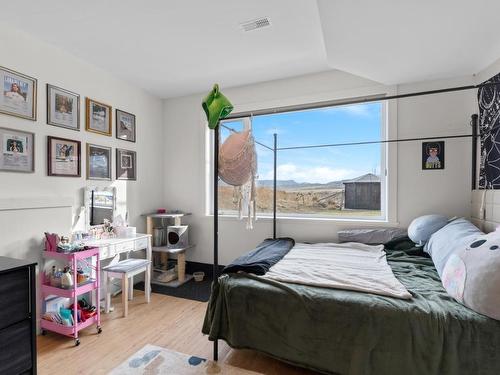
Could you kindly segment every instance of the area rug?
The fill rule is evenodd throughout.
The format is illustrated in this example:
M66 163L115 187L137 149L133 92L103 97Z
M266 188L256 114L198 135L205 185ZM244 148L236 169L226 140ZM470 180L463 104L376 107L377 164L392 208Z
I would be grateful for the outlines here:
M263 375L258 373L242 369L232 366L224 364L220 364L206 359L180 353L156 346L152 345L147 345L129 358L123 363L111 371L109 375L158 375L162 374L175 375L189 375L210 374L233 375Z
M207 302L209 299L211 291L211 279L206 278L200 282L195 282L193 279L184 284L176 288L156 284L152 284L152 292L171 296L181 298L203 302ZM145 283L141 282L134 285L134 288L141 290L144 290L144 284Z

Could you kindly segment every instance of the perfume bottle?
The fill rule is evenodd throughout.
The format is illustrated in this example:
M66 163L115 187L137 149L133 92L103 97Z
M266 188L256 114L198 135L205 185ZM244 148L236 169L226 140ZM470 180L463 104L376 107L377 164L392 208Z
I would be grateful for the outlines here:
M72 275L69 267L65 267L65 268L61 276L61 287L67 289L72 288L74 284Z

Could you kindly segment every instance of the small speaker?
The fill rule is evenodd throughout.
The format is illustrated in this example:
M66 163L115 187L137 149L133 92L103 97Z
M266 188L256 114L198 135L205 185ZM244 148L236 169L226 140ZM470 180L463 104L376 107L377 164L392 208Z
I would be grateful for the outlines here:
M189 246L188 237L188 226L184 225L179 226L167 226L167 244L168 248L183 248Z

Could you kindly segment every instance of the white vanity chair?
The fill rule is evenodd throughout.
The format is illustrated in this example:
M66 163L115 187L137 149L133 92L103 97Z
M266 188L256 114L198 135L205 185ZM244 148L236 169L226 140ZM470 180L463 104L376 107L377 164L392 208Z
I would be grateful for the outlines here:
M102 268L104 275L105 289L106 293L105 302L105 312L109 313L111 305L112 279L121 279L123 314L125 318L128 314L128 300L133 300L133 277L144 272L145 274L145 299L148 304L150 301L150 289L151 261L147 259L128 258L124 260L120 261L120 256L118 253L112 260L108 266Z

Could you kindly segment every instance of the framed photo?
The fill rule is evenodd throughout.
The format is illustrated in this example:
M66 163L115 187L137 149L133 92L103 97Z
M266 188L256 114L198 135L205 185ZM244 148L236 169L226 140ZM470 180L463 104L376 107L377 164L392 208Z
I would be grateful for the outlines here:
M100 146L92 144L87 143L87 179L92 180L111 180L111 164L112 152L110 147Z
M116 178L120 180L137 180L136 161L136 152L122 149L116 149Z
M23 172L30 173L34 172L34 154L35 137L34 133L5 128L0 128L0 140L1 144L0 163L0 171Z
M116 129L116 138L127 141L136 142L136 116L130 113L117 109L115 115Z
M48 174L50 176L75 177L81 177L81 142L76 140L47 136Z
M445 141L438 141L436 142L422 142L422 170L437 170L445 168Z
M0 113L11 115L31 120L36 121L37 80L36 79L0 66L0 83L1 87L0 104Z
M55 86L47 84L47 124L79 131L80 129L80 96L77 94Z
M101 103L93 100L89 98L86 98L86 129L87 131L109 136L113 135L112 134L112 107L106 104Z

